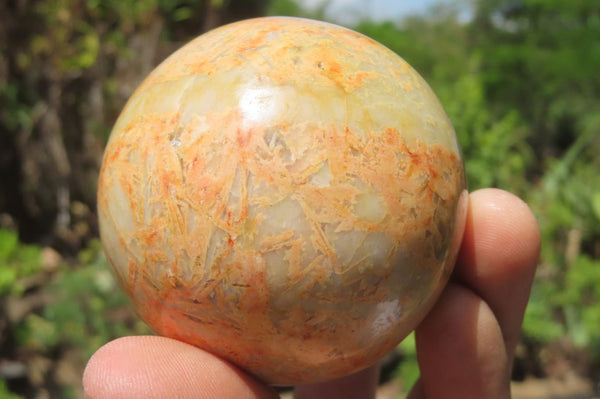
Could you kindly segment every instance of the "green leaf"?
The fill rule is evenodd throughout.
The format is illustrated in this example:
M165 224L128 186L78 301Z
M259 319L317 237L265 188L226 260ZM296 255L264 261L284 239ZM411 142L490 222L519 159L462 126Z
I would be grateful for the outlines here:
M15 283L17 279L17 272L15 268L8 267L3 265L0 269L0 295L2 295L11 292Z
M9 390L4 379L0 378L0 398L5 399L22 399L23 397L19 395L13 393L9 391Z
M5 267L5 265L13 255L18 245L18 240L17 233L13 231L5 229L0 229L0 261Z
M417 358L416 348L415 333L411 332L399 345L398 348L401 354L402 358L400 365L397 371L398 376L402 382L404 388L407 391L415 384L419 377L420 373Z
M25 320L24 325L20 326L17 332L17 339L22 346L34 350L44 352L52 349L59 342L60 336L60 332L57 328L56 324L46 319L35 314L29 314Z

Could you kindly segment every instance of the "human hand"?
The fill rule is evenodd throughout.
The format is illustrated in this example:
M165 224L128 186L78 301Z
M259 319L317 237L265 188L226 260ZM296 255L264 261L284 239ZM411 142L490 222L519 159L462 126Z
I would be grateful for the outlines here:
M417 351L421 377L409 395L409 399L442 398L480 398L497 399L510 397L510 378L511 368L539 252L540 240L537 224L527 205L511 194L496 189L484 189L471 194L464 238L453 277L434 308L416 330ZM202 350L169 338L152 336L118 338L104 346L90 359L82 378L86 397L93 399L112 398L238 398L256 399L277 398L276 392L232 365ZM373 366L359 373L326 383L296 387L296 398L361 399L374 398L379 372L378 366Z

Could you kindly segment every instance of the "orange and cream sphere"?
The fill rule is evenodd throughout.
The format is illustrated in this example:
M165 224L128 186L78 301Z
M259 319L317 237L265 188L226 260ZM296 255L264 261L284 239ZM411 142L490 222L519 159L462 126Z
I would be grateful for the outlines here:
M248 20L224 26L203 35L181 48L155 69L133 94L115 125L106 149L99 181L98 201L101 235L107 257L140 316L158 333L198 346L231 362L268 383L288 385L321 381L355 372L372 364L397 345L425 316L447 281L457 255L466 215L466 189L462 160L452 125L430 87L406 62L384 46L360 34L332 24L297 18L272 17Z

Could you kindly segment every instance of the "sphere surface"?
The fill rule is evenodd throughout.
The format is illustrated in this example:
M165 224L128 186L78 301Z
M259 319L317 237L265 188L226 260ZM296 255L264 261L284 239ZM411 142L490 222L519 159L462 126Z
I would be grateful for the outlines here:
M444 287L458 252L466 213L466 190L462 162L453 128L437 99L423 79L398 55L365 36L331 24L296 18L272 17L244 21L221 27L190 42L159 65L134 93L116 123L107 146L99 181L98 201L101 235L107 257L141 317L158 333L196 345L230 361L270 384L294 384L315 382L345 375L369 366L394 347L420 322Z

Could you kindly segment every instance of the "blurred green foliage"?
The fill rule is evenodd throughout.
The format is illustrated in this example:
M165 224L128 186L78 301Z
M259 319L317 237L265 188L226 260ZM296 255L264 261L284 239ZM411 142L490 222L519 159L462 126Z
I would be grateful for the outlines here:
M0 377L0 398L5 399L22 399L22 396L12 393L8 388L6 382L2 379Z
M0 228L0 296L9 294L19 296L24 292L23 279L34 274L40 270L39 266L41 249L34 245L28 245L20 243L16 232L11 230Z
M466 24L458 23L451 10L441 14L438 21L444 34L439 43L456 42L453 46L428 46L421 37L422 32L434 32L435 19L414 20L404 29L398 28L397 36L410 36L402 40L414 43L395 50L422 71L439 96L455 126L463 150L471 190L491 186L515 192L529 203L538 219L543 243L538 272L524 322L523 343L538 347L565 340L585 354L589 374L596 375L600 365L600 294L600 216L598 211L600 194L600 157L600 74L600 2L559 2L483 0L477 3L473 20ZM421 50L410 52L415 43L421 43ZM424 58L422 48L429 48L429 55Z
M40 315L31 313L17 329L17 340L22 347L39 352L48 352L54 350L60 345L67 345L80 349L82 359L87 359L104 343L122 335L148 333L149 329L140 321L132 321L129 312L118 315L129 303L113 276L98 240L94 240L78 254L78 264L83 265L73 270L64 270L50 283L45 288L52 299L46 305ZM120 319L115 322L115 317Z
M50 358L58 353L75 351L77 364L81 369L89 357L103 344L120 336L146 334L150 333L149 328L133 314L124 295L110 269L99 240L92 240L87 247L80 251L74 264L68 267L64 265L50 275L47 272L41 283L29 286L29 290L42 292L44 300L30 312L15 320L10 321L9 329L3 330L3 323L0 319L0 344L4 342L15 342L21 356L27 357L38 356ZM23 292L22 283L27 277L41 272L41 248L34 245L18 243L16 232L9 230L0 230L0 261L3 266L0 270L4 285L5 289L0 294L0 306L8 296L24 296L19 300L13 301L11 306L27 306L28 301ZM77 386L59 386L59 397L76 397L81 396L70 391L81 388ZM0 377L0 398L10 398L5 384Z
M409 391L413 385L417 382L420 374L418 364L415 337L415 333L411 332L398 346L398 349L401 354L402 358L397 370L396 373L402 384L402 386L405 391Z
M485 187L498 187L516 193L529 203L539 221L543 245L538 272L524 322L522 344L539 348L554 342L568 342L585 355L587 372L595 376L600 368L600 214L600 156L600 40L600 2L522 1L482 0L474 3L473 16L467 23L462 20L455 4L448 7L440 6L427 17L412 17L400 24L365 22L355 28L382 42L403 57L424 76L438 95L455 127L464 155L470 190ZM399 349L409 354L415 349L404 342ZM413 367L404 364L400 369Z

